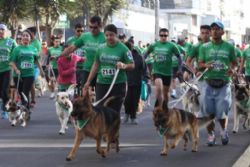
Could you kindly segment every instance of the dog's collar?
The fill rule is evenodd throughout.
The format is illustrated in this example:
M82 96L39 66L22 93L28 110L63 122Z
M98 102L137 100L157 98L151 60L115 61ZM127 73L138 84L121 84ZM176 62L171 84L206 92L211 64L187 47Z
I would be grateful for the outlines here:
M250 98L248 98L248 99L240 101L240 105L245 108L250 108Z
M76 123L76 127L81 130L83 128L86 126L90 118L89 116L87 119L83 120L77 120Z
M65 110L63 111L67 111L69 109L65 106L67 105L62 104L64 103L57 102L60 106L61 107Z

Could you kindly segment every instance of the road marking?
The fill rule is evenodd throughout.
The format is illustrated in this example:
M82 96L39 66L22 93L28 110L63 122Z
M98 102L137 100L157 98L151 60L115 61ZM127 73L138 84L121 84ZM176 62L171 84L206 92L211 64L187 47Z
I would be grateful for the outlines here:
M234 164L233 167L250 167L250 157L249 159L250 155L250 144L247 149L245 151L238 159Z
M26 139L28 140L0 140L0 148L71 148L73 145L73 139L71 143L69 140L62 142L55 142L55 140L47 140L43 141L39 140L30 140ZM158 144L150 144L144 143L140 144L124 143L120 143L120 147L142 147L157 146L161 146ZM79 146L82 147L87 148L91 148L96 147L95 143L83 143ZM105 147L107 143L103 143L102 146Z

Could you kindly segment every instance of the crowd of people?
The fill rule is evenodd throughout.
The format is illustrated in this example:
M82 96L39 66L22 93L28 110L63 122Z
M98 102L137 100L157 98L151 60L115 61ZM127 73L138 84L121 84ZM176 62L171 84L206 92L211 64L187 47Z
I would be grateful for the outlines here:
M229 42L222 39L224 32L224 25L218 21L214 22L210 25L202 25L200 28L199 43L193 45L187 41L187 38L180 36L177 41L168 39L169 33L168 29L162 27L159 31L159 40L146 46L142 46L142 40L136 46L133 36L127 39L125 34L119 34L116 26L112 24L106 25L103 33L101 18L98 16L93 16L89 22L89 32L84 32L84 27L80 24L76 24L74 30L74 36L68 38L63 46L61 44L61 38L57 36L53 36L51 46L48 47L45 41L40 42L35 36L36 32L35 28L29 28L17 35L16 40L6 37L7 26L0 23L0 94L2 101L2 118L8 118L5 106L9 99L9 87L12 86L18 90L19 94L22 92L24 96L20 95L22 105L26 106L28 110L36 105L35 95L35 82L39 75L46 78L50 92L50 98L52 99L56 96L56 91L65 91L72 84L77 84L75 92L77 96L84 96L87 91L92 92L96 101L101 100L112 85L112 89L108 96L114 96L118 97L108 106L120 113L124 103L125 113L124 123L139 124L136 118L140 105L141 89L143 80L148 86L148 91L150 91L150 83L155 86L155 97L156 101L154 106L160 106L168 108L169 98L169 94L173 99L178 98L176 91L176 84L203 75L198 82L198 85L201 93L200 97L201 109L199 113L199 117L208 116L212 116L219 121L221 128L221 138L223 146L229 143L229 138L227 128L228 118L228 114L231 109L232 98L231 87L231 77L233 73L244 74L247 82L250 82L250 65L249 61L250 53L249 47L243 52ZM215 144L215 123L211 122L207 127L208 135L208 145L211 146ZM112 82L117 69L120 70L113 85ZM15 82L11 85L11 80Z

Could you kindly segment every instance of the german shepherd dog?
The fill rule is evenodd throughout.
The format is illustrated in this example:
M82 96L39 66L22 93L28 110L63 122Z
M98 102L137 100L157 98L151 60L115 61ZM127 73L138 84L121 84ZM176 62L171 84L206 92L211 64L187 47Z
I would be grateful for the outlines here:
M111 143L115 142L116 152L119 152L119 138L120 118L120 114L107 106L109 102L113 100L116 97L111 97L107 99L104 103L104 105L92 106L91 102L91 98L89 94L84 97L79 97L74 101L73 106L73 111L71 115L77 121L76 125L80 125L79 121L85 120L85 126L80 127L76 127L76 133L75 138L74 145L66 159L68 161L72 160L75 156L80 144L84 137L90 137L96 140L96 149L97 153L101 155L102 157L106 157L106 154L109 152ZM101 139L105 139L107 143L107 147L106 150L101 148Z
M191 134L192 140L192 152L196 152L198 149L199 132L198 121L194 114L181 110L175 108L171 109L165 109L161 107L156 107L153 112L153 118L154 124L159 131L163 131L164 144L163 149L160 154L163 156L168 154L169 147L173 148L172 149L176 147L181 139L182 137L184 140L184 150L188 149L187 148L189 134ZM173 143L169 146L169 139L173 139Z
M233 133L237 133L239 128L239 124L240 116L243 116L244 119L243 124L243 128L245 129L249 129L250 125L250 90L249 85L235 84L235 89L236 109L234 112L234 122Z

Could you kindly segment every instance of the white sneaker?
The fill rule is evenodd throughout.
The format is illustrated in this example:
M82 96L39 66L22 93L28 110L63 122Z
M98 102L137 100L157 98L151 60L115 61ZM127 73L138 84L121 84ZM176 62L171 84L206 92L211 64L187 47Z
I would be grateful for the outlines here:
M50 96L50 99L54 99L55 97L55 93L53 91Z
M176 97L177 99L177 94L175 89L173 89L171 95L171 97L175 99Z
M131 124L135 125L139 124L138 123L137 119L131 119Z

